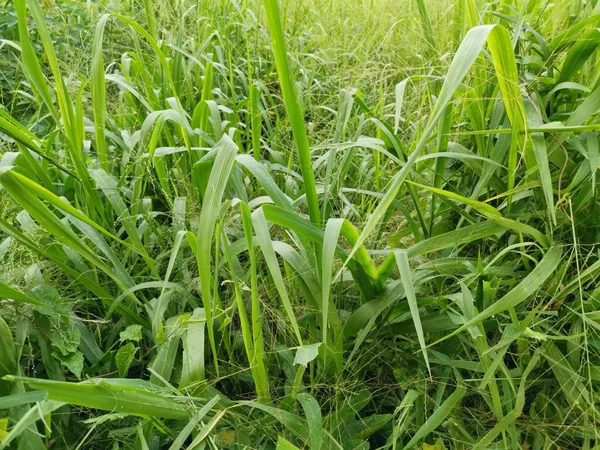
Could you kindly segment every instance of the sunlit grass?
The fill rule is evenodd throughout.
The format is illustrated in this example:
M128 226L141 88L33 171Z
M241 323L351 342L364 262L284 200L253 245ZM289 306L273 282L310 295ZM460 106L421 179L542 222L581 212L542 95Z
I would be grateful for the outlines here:
M407 0L289 1L281 0L112 2L77 10L69 1L16 0L0 26L2 65L0 139L0 448L216 449L220 448L405 449L593 449L600 446L597 393L600 376L598 290L597 166L600 101L597 50L600 45L600 8L581 2Z

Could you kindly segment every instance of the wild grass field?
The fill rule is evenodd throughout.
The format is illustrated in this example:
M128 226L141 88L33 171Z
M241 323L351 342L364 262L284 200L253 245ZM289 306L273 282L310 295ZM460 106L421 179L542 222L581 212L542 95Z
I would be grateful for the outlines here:
M0 450L355 449L600 450L600 234L597 183L600 122L600 0L255 0L7 0L0 8Z

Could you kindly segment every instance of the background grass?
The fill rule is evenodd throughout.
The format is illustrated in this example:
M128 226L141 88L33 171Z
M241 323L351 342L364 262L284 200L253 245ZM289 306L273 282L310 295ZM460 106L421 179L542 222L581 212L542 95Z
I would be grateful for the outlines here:
M597 401L600 378L598 292L599 271L596 180L600 101L598 62L600 3L591 1L371 0L324 1L268 0L162 0L89 2L17 0L1 6L0 40L0 448L107 449L301 448L320 449L600 449Z

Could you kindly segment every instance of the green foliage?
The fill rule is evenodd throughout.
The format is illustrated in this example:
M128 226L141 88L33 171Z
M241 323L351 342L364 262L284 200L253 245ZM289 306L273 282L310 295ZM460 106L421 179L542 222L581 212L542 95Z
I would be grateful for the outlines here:
M449 0L279 2L275 0L99 2L16 0L0 8L0 448L216 449L221 448L300 449L591 449L600 446L598 411L600 372L598 188L600 88L598 69L600 3L566 0L553 2Z

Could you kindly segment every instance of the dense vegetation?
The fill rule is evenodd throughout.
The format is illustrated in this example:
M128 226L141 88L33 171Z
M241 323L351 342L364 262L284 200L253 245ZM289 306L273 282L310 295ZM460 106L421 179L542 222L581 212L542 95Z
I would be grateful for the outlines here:
M101 2L12 0L0 9L0 449L404 449L600 449L600 319L598 193L600 86L600 0L329 0L158 0Z

